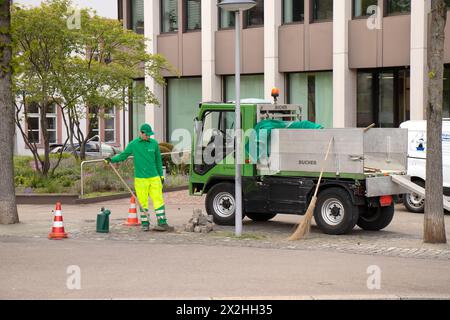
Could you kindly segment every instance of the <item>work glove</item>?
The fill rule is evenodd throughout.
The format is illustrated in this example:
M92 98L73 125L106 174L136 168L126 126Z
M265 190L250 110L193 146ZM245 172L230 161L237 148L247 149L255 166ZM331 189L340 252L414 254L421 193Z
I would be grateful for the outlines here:
M109 164L111 163L111 159L112 158L108 157L104 159L104 163L108 165Z

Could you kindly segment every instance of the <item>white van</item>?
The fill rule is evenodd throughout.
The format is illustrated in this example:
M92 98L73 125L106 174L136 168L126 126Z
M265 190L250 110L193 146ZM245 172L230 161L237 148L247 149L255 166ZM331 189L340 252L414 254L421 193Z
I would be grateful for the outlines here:
M426 137L426 121L408 121L400 125L401 128L408 129L408 174L413 182L423 187L425 186L426 168L426 152L427 148ZM443 122L443 132L442 136L443 152L443 181L444 193L446 196L450 196L450 119L445 119ZM412 212L420 213L424 213L424 205L425 201L422 197L412 193L413 194L406 194L404 198L404 204L407 209Z

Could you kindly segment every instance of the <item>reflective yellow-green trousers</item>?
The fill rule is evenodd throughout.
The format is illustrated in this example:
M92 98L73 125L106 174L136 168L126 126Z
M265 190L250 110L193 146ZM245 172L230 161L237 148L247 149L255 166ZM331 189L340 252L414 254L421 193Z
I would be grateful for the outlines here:
M165 205L163 197L163 188L160 176L153 178L135 178L135 185L136 195L138 198L140 203L145 211L145 214L141 214L141 220L143 224L149 223L147 213L149 209L149 196L151 199L153 204L153 208L157 219L158 225L162 225L167 224L167 220L165 214Z

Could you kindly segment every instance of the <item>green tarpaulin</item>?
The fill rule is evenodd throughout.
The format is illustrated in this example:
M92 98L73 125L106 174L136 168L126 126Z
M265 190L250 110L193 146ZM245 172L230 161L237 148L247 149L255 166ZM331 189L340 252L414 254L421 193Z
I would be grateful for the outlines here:
M316 130L324 128L320 125L309 121L299 121L289 122L278 120L264 120L255 125L255 132L249 136L245 146L246 152L249 156L250 160L255 163L263 157L267 157L270 155L270 151L271 131L274 129L311 129Z

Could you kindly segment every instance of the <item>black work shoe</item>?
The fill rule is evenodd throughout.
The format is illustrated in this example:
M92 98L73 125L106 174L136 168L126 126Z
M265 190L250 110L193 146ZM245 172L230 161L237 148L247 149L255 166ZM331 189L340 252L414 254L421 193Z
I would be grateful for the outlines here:
M174 230L175 229L167 224L162 224L160 225L154 226L153 229L154 231L165 232L169 232Z

